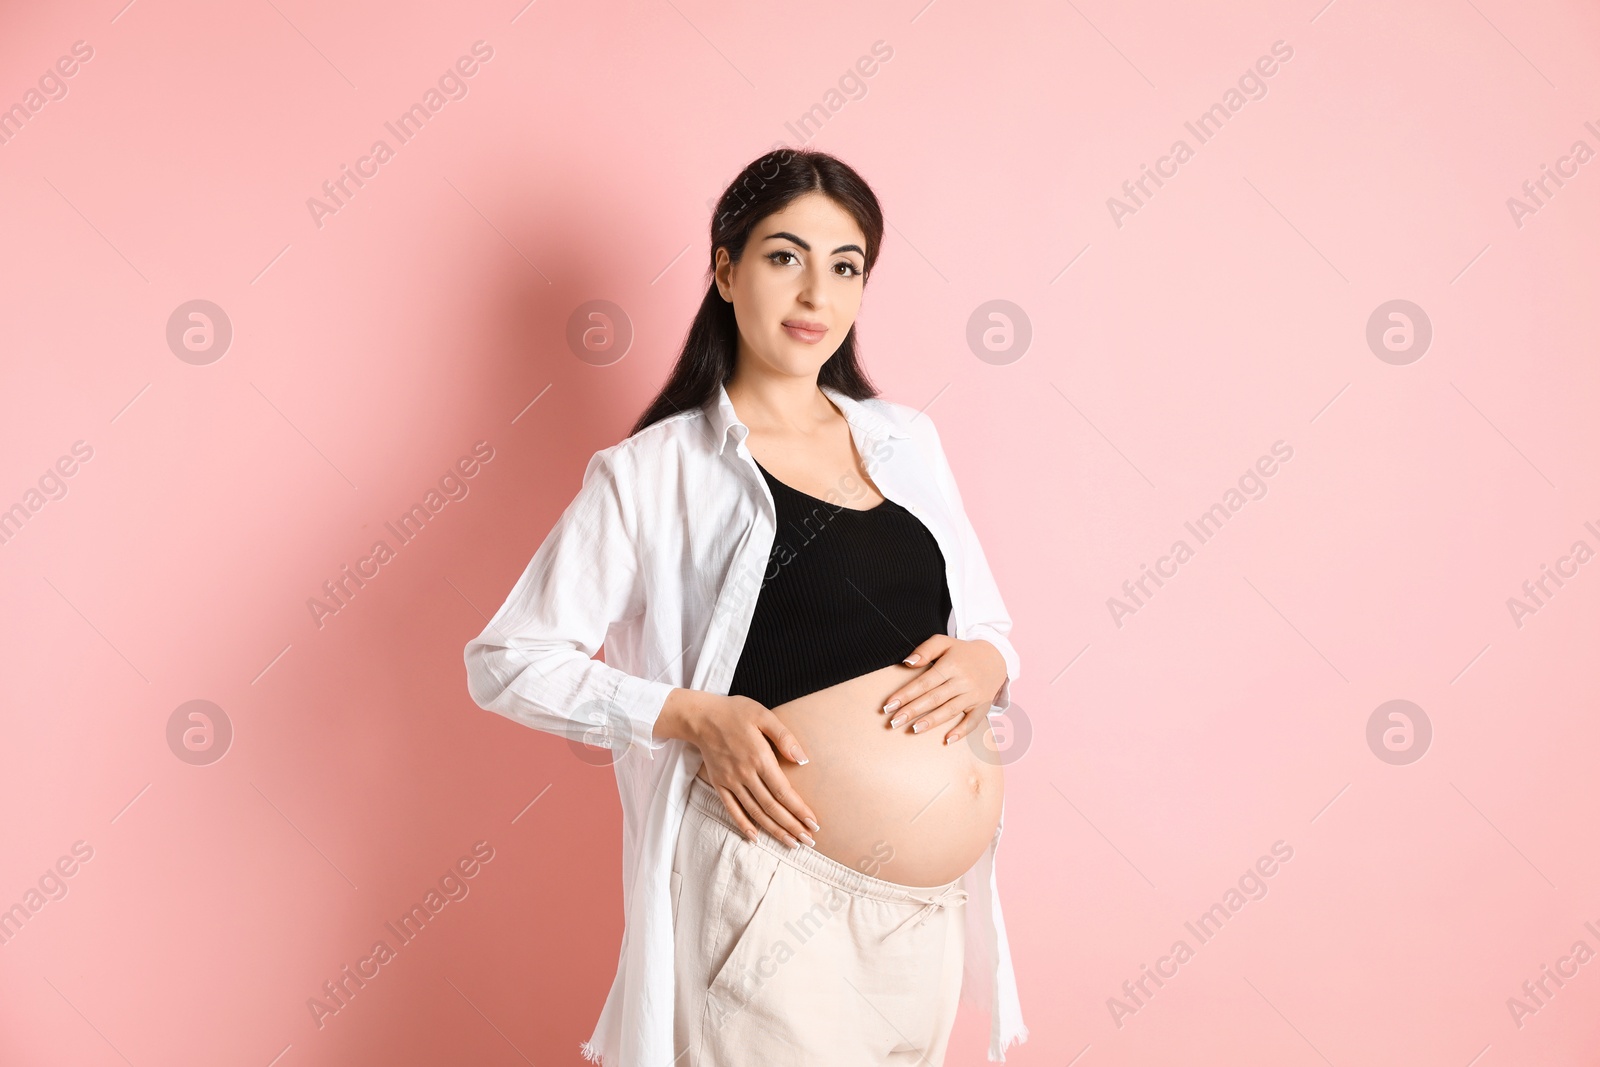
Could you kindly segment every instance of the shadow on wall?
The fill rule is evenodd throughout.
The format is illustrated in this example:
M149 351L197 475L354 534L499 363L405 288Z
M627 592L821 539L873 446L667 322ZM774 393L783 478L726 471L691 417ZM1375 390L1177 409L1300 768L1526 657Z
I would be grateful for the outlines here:
M445 1062L460 1055L460 1033L482 1030L480 1011L530 1059L563 1060L590 1033L614 974L622 933L620 805L610 764L579 759L568 742L475 706L467 692L462 650L498 609L541 541L577 491L591 453L622 439L657 387L702 290L697 256L685 255L652 294L652 306L633 308L625 294L645 289L660 266L638 275L627 261L601 263L580 218L567 219L549 206L595 198L594 189L551 189L543 177L520 179L509 171L477 179L471 194L501 234L461 204L455 223L481 232L427 231L440 248L417 247L418 262L439 264L461 291L480 294L476 306L418 310L445 389L410 391L410 402L428 409L370 414L425 429L434 459L399 480L412 487L391 499L368 502L363 527L315 533L361 553L342 556L355 568L376 538L395 544L394 557L332 613L301 612L293 662L286 659L257 724L278 766L262 773L289 788L296 812L333 812L317 839L330 855L349 857L355 883L315 965L302 955L282 961L299 1016L296 1041L314 1040L312 1062ZM571 310L587 300L610 297L622 304L632 320L675 322L649 347L636 341L622 360L602 367L574 356L566 341ZM491 450L458 499L450 499L404 544L383 525L401 515L480 441ZM398 920L480 841L492 850L458 900L448 900L412 943L397 938ZM308 573L299 597L320 594L338 575ZM379 940L394 951L389 963L372 963ZM638 233L660 227L641 216ZM440 1012L461 1022L441 1028ZM362 985L347 975L375 974Z

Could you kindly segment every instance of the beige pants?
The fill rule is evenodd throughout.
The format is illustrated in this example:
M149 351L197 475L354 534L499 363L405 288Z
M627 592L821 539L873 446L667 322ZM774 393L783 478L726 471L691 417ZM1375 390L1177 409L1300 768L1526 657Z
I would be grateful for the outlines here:
M675 936L675 1067L881 1067L885 1064L942 1066L962 981L966 893L957 880L941 887L910 887L878 879L800 845L792 850L763 830L755 843L743 838L713 786L696 777L676 846L671 879Z

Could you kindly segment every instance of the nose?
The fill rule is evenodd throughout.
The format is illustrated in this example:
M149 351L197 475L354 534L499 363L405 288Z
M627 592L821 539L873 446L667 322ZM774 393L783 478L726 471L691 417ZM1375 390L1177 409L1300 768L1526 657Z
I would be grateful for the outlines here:
M818 308L826 305L826 295L827 269L825 265L814 259L802 273L802 280L797 299L808 308Z

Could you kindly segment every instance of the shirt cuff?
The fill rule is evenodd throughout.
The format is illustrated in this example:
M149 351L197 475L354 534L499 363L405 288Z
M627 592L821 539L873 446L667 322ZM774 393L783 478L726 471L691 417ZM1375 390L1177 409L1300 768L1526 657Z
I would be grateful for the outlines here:
M666 746L668 739L654 737L653 730L669 695L676 687L667 682L647 680L633 675L624 674L619 684L616 698L629 732L628 741L630 746L640 748L654 760L654 752Z
M989 710L989 714L1003 713L1007 711L1011 705L1009 689L1010 685L1010 678L1008 677L1001 687L993 701Z

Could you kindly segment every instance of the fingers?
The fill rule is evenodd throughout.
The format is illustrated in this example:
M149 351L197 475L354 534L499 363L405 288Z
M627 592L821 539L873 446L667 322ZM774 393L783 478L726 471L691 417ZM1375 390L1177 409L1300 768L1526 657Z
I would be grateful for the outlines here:
M911 723L909 728L912 733L919 734L929 733L939 727L954 724L967 713L955 700L937 708Z
M983 640L959 641L946 635L934 635L919 645L912 657L927 666L923 672L890 695L883 709L891 715L890 726L914 725L919 718L935 712L920 733L957 716L954 710L946 708L939 712L941 705L954 701L963 712L983 706L982 697L987 697L989 705L1007 678L1003 668L997 673L990 668L999 652L992 643Z
M756 840L758 826L789 847L797 847L799 841L814 847L815 841L806 828L820 829L813 811L793 788L776 759L769 752L751 778L732 782L717 789L740 831L747 839Z
M945 634L934 634L923 641L909 654L903 662L908 666L915 666L927 663L941 655L945 649L954 644L954 639Z
M713 777L724 779L724 784L712 781L737 828L747 839L757 840L761 828L791 848L802 842L814 846L815 842L807 828L820 830L814 813L790 784L775 752L799 764L810 762L795 736L775 713L751 701L741 715L750 715L760 733L754 737L748 735L725 754L716 749L716 766L709 768ZM752 743L760 752L745 751Z
M756 841L759 835L756 824L789 847L797 847L796 836L813 846L815 842L800 824L771 793L765 784L758 780L753 787L737 782L733 787L716 786L717 790L742 835L751 841ZM802 811L810 818L810 811L790 788L784 787ZM779 822L779 817L792 827L787 831Z
M812 831L821 830L813 811L790 783L787 776L780 767L775 764L763 773L762 785L773 803L766 809L791 835L814 847L815 842L806 831L808 826Z
M739 827L739 832L748 839L753 841L757 838L758 832L756 828L746 816L742 804L728 787L722 786L716 786L717 791L721 797L730 815Z
M909 725L916 727L919 722L927 720L916 732L920 732L954 717L970 703L970 699L961 699L967 691L965 686L954 679L947 679L936 684L912 701L894 712L889 724L893 729Z
M946 674L935 665L930 663L914 678L890 695L880 711L892 714L897 711L906 710L913 701L946 680ZM929 663L925 658L918 663Z
M771 741L777 752L783 754L797 764L805 764L809 761L794 735L777 715L767 709L765 714L760 717L759 728Z
M753 784L740 786L738 790L745 804L746 812L775 838L783 842L787 848L798 847L797 835L810 836L792 815L781 806L771 794L765 783L759 780ZM794 833L784 827L784 823L792 824Z
M904 718L912 703L943 682L945 678L934 668L930 668L892 694L879 711L890 714L900 713L897 717Z
M947 745L955 743L986 726L987 714L979 714L979 709L973 709L963 714L954 727L946 733L942 742Z
M752 791L771 815L785 826L789 833L806 841L807 845L815 845L806 832L807 825L814 831L819 828L813 812L791 785L781 766L775 761L762 761L761 780ZM761 727L779 752L790 752L797 763L809 763L793 734L777 715L768 710L761 720Z
M773 836L779 838L787 835L774 823L761 804L752 796L750 787L742 782L733 787L749 819ZM749 839L753 841L758 837L754 834L748 834Z

